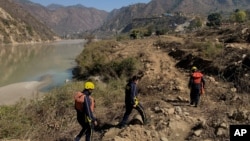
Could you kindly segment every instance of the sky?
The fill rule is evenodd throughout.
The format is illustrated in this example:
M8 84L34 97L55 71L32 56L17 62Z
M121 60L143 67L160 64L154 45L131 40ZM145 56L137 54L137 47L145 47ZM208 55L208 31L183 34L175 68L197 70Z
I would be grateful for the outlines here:
M46 6L53 3L55 4L59 4L64 6L68 6L73 5L80 4L86 7L93 7L100 10L104 10L108 12L112 11L114 9L119 9L119 8L133 4L140 3L147 3L151 1L149 0L29 0L35 3L38 3L42 5Z

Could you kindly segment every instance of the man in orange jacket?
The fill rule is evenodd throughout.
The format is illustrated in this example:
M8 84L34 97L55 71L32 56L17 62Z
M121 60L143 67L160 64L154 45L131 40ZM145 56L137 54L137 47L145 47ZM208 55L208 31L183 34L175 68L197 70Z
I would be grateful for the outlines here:
M202 90L203 89L205 88L205 80L202 73L199 71L198 71L197 67L193 66L191 69L192 73L189 80L188 86L190 89L190 105L193 106L193 104L196 108L198 105L199 101Z
M95 87L93 83L91 82L86 82L84 85L84 90L81 92L77 92L74 97L75 101L75 109L77 113L77 120L80 125L81 125L82 129L79 134L75 137L75 141L80 141L80 140L84 133L85 135L86 133L86 141L91 141L93 126L95 126L97 125L97 121L93 114L94 108L94 101L93 97L90 96Z

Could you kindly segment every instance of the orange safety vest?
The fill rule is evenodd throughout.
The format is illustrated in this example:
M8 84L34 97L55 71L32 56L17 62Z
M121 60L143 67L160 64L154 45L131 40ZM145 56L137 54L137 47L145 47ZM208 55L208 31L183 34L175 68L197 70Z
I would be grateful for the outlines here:
M74 95L75 105L75 109L76 109L82 112L83 110L83 105L85 97L85 95L81 92L76 92L75 97ZM90 106L92 113L94 110L94 97L93 99L90 95L89 97L91 101L91 106Z
M203 74L200 72L195 72L192 74L193 80L193 82L196 84L200 84L201 82L201 78L202 80Z

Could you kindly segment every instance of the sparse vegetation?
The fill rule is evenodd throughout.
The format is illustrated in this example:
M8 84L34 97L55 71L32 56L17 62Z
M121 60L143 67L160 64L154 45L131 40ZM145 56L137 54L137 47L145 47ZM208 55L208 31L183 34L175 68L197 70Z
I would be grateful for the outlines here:
M220 55L223 49L223 45L221 44L209 42L203 42L199 43L194 43L192 46L191 44L192 48L197 49L201 52L200 56L210 59L212 59L218 55Z
M191 21L189 27L188 25L188 29L192 29L190 30L195 29L202 27L202 22L203 22L201 18L199 17L195 17L195 19Z
M90 44L87 45L82 53L80 54L76 60L78 63L81 70L77 71L80 73L76 74L76 75L78 79L86 79L90 76L99 76L104 77L104 80L109 80L113 78L120 78L124 76L130 76L136 72L140 67L137 62L135 58L120 58L118 57L114 59L109 56L110 52L113 52L115 47L119 44L115 41L101 41L99 42L94 42Z
M24 99L12 106L0 106L0 139L19 139L42 140L59 140L62 135L67 133L73 131L77 133L72 127L78 127L78 126L75 114L73 96L74 92L78 91L82 91L84 83L82 81L69 83L64 86L55 89L45 94L40 98L35 99L30 101ZM123 91L126 80L123 78L119 79L110 81L106 86L101 83L95 82L97 86L95 90L93 95L98 102L95 106L100 107L113 106L114 101L118 101L122 102L123 98L120 94L124 92Z

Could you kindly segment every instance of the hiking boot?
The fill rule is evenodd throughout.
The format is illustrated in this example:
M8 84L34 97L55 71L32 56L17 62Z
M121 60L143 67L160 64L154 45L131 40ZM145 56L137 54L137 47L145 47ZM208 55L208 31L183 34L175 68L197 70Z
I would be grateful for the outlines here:
M188 106L194 106L194 102L190 102L190 105Z
M120 129L127 127L126 126L126 124L120 123L116 126Z
M77 136L74 138L74 141L80 141L81 138Z
M121 129L126 127L126 125L119 125L118 128Z
M143 124L144 125L145 125L149 124L150 120L147 118L146 118Z

